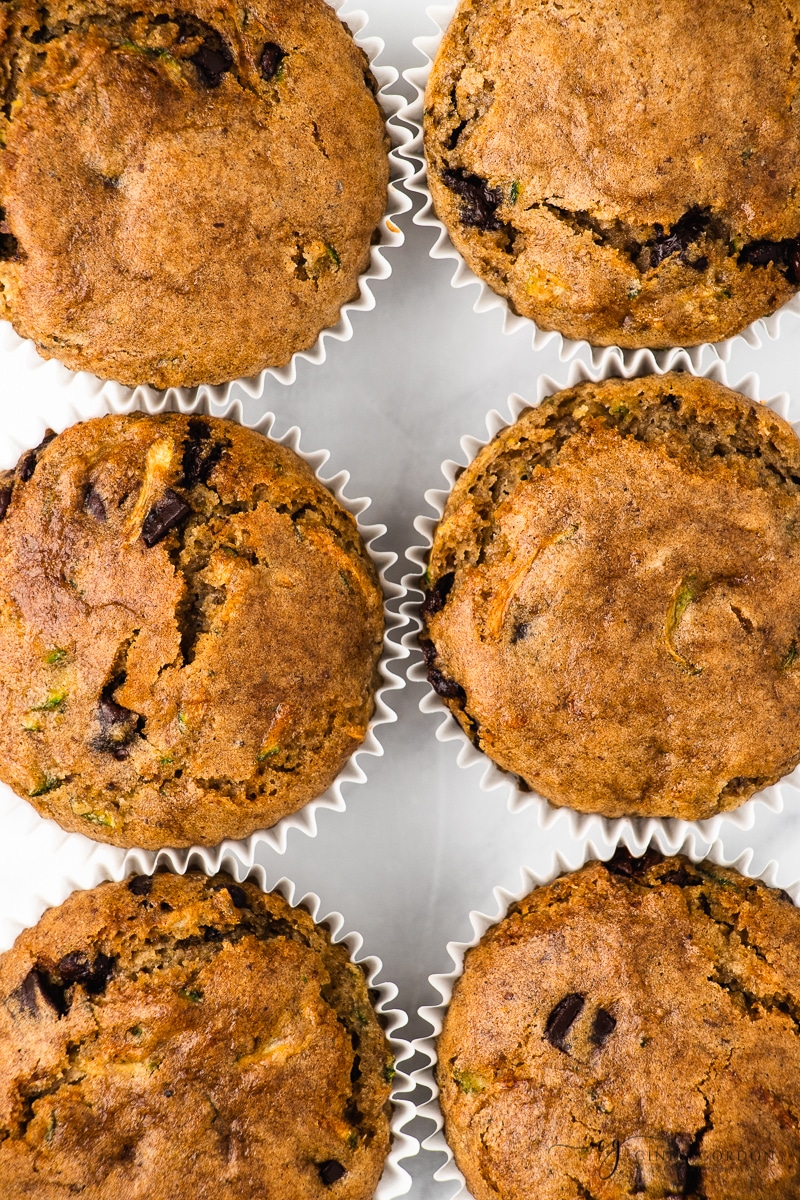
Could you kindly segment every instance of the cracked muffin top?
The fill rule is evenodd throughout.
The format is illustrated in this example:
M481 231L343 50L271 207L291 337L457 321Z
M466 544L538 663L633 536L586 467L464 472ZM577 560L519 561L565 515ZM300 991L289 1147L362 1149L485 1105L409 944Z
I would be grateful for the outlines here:
M786 894L706 861L696 865L682 856L664 858L654 850L635 860L623 850L607 863L595 862L529 894L467 954L438 1043L438 1077L447 1138L474 1200L529 1196L541 1200L622 1200L632 1195L709 1200L795 1200L800 1191L800 915Z
M800 9L794 0L672 0L660 5L562 0L462 0L435 60L427 91L424 125L429 182L437 213L471 268L525 317L572 338L627 347L689 345L730 337L790 299L800 285L800 127L798 120Z
M305 912L249 883L192 874L141 876L76 893L18 938L14 948L0 957L0 1164L4 1200L59 1200L78 1193L92 1200L171 1200L180 1195L225 1200L263 1200L265 1178L275 1200L370 1200L389 1151L390 1086L394 1066L361 969Z
M422 644L432 685L479 748L554 804L612 817L630 815L700 819L733 807L790 772L800 758L800 441L788 424L771 411L712 381L674 372L658 377L584 383L556 394L523 415L482 450L457 480L434 538L424 585Z
M325 791L365 736L373 710L383 632L382 592L355 522L295 452L233 422L202 416L132 414L79 423L27 454L0 482L0 778L66 829L121 846L208 845L263 829Z
M0 6L0 246L0 313L45 356L132 386L216 384L287 363L294 353L311 347L354 295L387 200L388 138L367 59L325 0L255 0L243 7L226 0L188 0L176 7L160 0L10 0Z

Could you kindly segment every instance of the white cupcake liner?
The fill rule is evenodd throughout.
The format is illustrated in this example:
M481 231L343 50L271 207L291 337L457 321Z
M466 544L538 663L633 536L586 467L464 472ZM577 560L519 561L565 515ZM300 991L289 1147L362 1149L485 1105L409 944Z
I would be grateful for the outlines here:
M344 932L344 917L336 911L322 916L320 897L310 892L295 901L296 885L285 876L269 885L264 867L245 863L231 848L218 847L211 850L194 849L188 859L167 850L150 857L139 851L130 851L113 865L91 862L84 857L66 855L59 860L60 870L53 876L45 858L34 859L27 877L24 898L15 905L0 905L0 952L8 950L20 932L36 923L46 909L64 902L74 891L92 888L108 880L121 881L133 874L150 874L160 867L181 875L190 870L198 870L208 875L226 872L238 882L252 881L264 891L276 891L292 906L305 909L314 921L329 931L332 942L345 945L351 960L363 969L373 1001L397 1064L406 1061L412 1053L409 1042L397 1034L408 1024L405 1012L391 1005L399 991L391 982L377 982L384 965L376 955L362 955L363 939L358 932ZM391 1148L373 1200L394 1200L410 1191L411 1178L400 1162L419 1154L418 1140L402 1130L415 1116L414 1106L398 1096L411 1087L408 1077L398 1068L392 1091Z
M568 807L556 807L535 792L522 791L515 776L501 769L483 752L476 748L429 683L417 640L421 625L418 600L408 600L401 608L411 627L401 640L409 652L416 652L406 674L409 681L426 685L426 692L419 704L420 710L438 719L437 740L458 743L458 765L464 768L481 767L480 788L487 792L503 787L509 789L508 808L516 814L532 807L539 829L546 830L560 820L567 822L569 836L578 840L600 831L605 838L631 837L646 842L661 829L674 839L682 839L694 828L709 842L719 837L725 826L747 831L752 828L760 805L775 814L783 811L785 802L800 791L800 766L779 782L760 791L737 808L694 823L674 818L611 818L581 813ZM458 474L497 433L516 421L526 408L540 404L546 397L587 380L595 382L617 375L628 379L650 374L662 375L669 370L683 370L700 377L712 379L761 403L759 377L751 373L739 381L729 382L725 365L720 359L713 360L703 369L695 369L687 352L677 352L668 366L659 363L651 351L641 350L624 359L619 349L608 349L599 363L589 366L577 360L570 365L566 378L560 381L544 375L538 379L535 399L529 401L514 393L508 400L508 416L492 409L486 417L487 438L465 436L461 438L462 461L446 460L441 469L448 487L426 491L424 500L435 515L418 516L413 523L424 542L409 549L406 556L416 569L402 580L408 594L421 598L420 577L424 573L436 529ZM800 403L792 403L786 392L762 403L791 423L800 436Z
M616 840L585 843L577 846L566 856L558 852L553 855L548 869L539 872L525 866L520 872L521 882L508 888L496 887L493 892L496 908L492 914L474 910L468 914L474 935L466 942L449 942L446 948L453 965L449 972L429 976L429 982L441 998L437 1004L420 1007L419 1014L432 1028L433 1034L413 1041L413 1049L427 1059L427 1064L412 1072L412 1082L430 1092L429 1100L417 1104L417 1114L435 1123L435 1131L422 1141L423 1149L444 1155L445 1161L434 1174L435 1180L452 1185L448 1200L460 1200L471 1196L465 1178L457 1166L443 1130L444 1122L438 1100L439 1090L435 1077L437 1059L436 1046L456 982L462 976L465 954L478 944L486 932L504 918L510 905L521 900L536 888L550 883L562 874L574 872L592 860L607 861L620 846L625 846L635 855L641 855L651 844L666 855L681 853L695 863L706 860L720 866L731 867L744 876L758 880L772 887L782 887L796 905L800 902L800 879L795 869L788 875L775 860L770 860L760 872L753 868L754 851L748 848L733 859L726 858L723 844L719 839L708 845L691 830L683 839L670 837L664 829L655 830L652 836L639 837L635 831L628 829Z
M425 60L423 65L405 70L403 77L416 91L416 97L400 109L399 117L415 129L415 137L401 152L415 160L417 168L406 184L407 189L424 198L423 207L414 213L414 224L438 231L429 256L437 260L447 260L455 264L450 285L457 289L474 285L479 290L472 310L478 313L500 310L503 316L503 333L509 336L527 328L535 351L554 343L561 361L568 361L581 352L597 365L608 348L592 346L588 341L570 339L555 331L542 330L532 319L516 314L508 302L472 271L452 242L446 227L436 214L427 181L422 127L425 91L438 48L458 6L458 0L450 0L448 4L428 6L425 11L429 24L435 25L435 32L414 39L413 44ZM699 367L705 349L728 363L735 346L740 343L759 349L766 341L778 340L783 316L800 317L800 292L773 314L755 321L740 333L726 340L685 348L679 347L650 351L665 370L681 350L689 356L694 366ZM611 347L627 359L640 352Z
M0 321L0 380L6 381L12 371L20 379L24 372L41 375L34 385L43 389L70 386L88 398L103 390L115 401L133 393L142 404L153 402L164 395L184 404L195 395L203 395L216 404L227 403L235 387L253 399L262 395L266 379L270 377L285 385L294 384L299 360L321 365L327 357L326 340L346 342L353 338L352 314L373 310L377 302L371 286L392 276L392 265L385 252L402 246L406 237L395 219L411 208L411 201L399 185L413 173L413 165L400 151L411 141L412 133L397 120L407 100L393 89L399 78L398 70L377 61L385 49L384 41L368 32L369 16L364 9L350 7L350 0L326 0L353 35L355 42L367 55L379 89L378 101L383 111L392 148L389 154L390 176L385 213L377 225L381 242L371 247L369 266L359 277L358 295L342 307L337 324L322 331L312 348L294 354L287 366L268 368L253 377L236 379L219 385L202 384L191 388L169 388L162 391L144 384L132 389L111 380L106 381L88 372L73 372L56 359L43 359L32 341L18 337L9 321Z
M364 742L353 753L329 788L296 812L285 816L270 828L256 831L244 840L228 839L221 844L221 852L232 850L249 868L259 845L265 844L278 853L285 853L289 830L298 830L312 838L317 834L316 813L327 808L342 813L346 808L344 786L365 783L367 776L358 761L363 757L381 757L384 752L377 733L378 727L397 721L397 715L387 702L388 693L405 687L405 680L390 670L390 664L408 656L408 652L392 635L405 625L405 618L389 610L404 594L404 589L387 578L387 572L397 560L395 553L376 549L375 544L386 535L386 525L366 523L363 518L372 501L365 497L350 499L344 494L350 475L345 469L328 478L321 472L330 455L328 450L308 451L300 448L301 430L294 425L278 436L273 431L277 418L269 412L253 423L244 420L240 400L212 406L203 396L190 401L163 393L156 398L141 395L113 396L101 389L91 397L80 396L77 389L55 389L31 410L0 401L0 469L12 467L23 451L40 443L48 427L58 432L78 422L111 413L176 411L224 417L261 433L298 454L312 468L318 480L328 488L340 504L355 516L359 533L377 569L384 596L385 631L374 710ZM96 842L79 833L66 833L52 820L41 817L27 799L17 796L7 785L0 783L0 824L4 830L28 841L33 838L44 852L80 852L87 861L109 864L123 860L127 850ZM186 862L198 847L172 850L175 862ZM148 860L154 860L156 851L140 851Z

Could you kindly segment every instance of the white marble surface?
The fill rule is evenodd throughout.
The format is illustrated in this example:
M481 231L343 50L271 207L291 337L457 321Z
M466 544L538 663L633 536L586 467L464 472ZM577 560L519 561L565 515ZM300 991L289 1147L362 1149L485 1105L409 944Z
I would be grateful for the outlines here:
M406 547L418 540L411 522L424 508L423 491L441 485L440 460L456 455L462 433L484 434L484 415L514 391L533 397L539 373L565 378L567 369L550 350L534 355L527 333L502 336L500 314L473 314L474 290L454 291L449 285L450 267L427 258L433 236L404 220L407 244L393 254L393 279L375 286L377 309L354 317L355 337L349 344L332 343L324 366L301 363L297 383L288 388L270 380L263 399L246 403L248 416L269 407L278 415L279 429L298 422L308 447L328 446L332 452L331 471L345 467L353 475L348 494L373 496L371 519L383 521L390 529L384 543L402 558ZM366 951L384 959L384 976L400 986L399 1003L410 1013L412 1033L427 1032L413 1012L435 998L426 976L450 968L445 942L469 936L468 910L489 908L494 885L515 886L523 863L540 870L565 842L562 819L544 836L525 814L509 815L503 791L484 794L478 787L480 771L458 769L453 744L442 745L434 739L435 722L419 714L420 685L390 696L400 720L381 731L386 757L370 763L368 784L349 787L347 813L322 813L316 839L292 833L285 855L262 854L269 878L289 875L302 891L317 891L324 909L340 909L348 927L364 934ZM781 865L779 882L789 884L800 876L800 801L779 815L760 813L754 830L725 839L729 855L752 844L757 870L776 857ZM788 320L780 341L758 350L735 350L728 372L732 381L752 371L760 374L762 397L786 390L800 403L796 365L800 351L800 322ZM402 70L419 62L411 38L429 31L422 0L359 0L374 22L370 30L386 40L385 60ZM20 903L13 897L29 884L31 865L26 861L24 837L0 840L0 906ZM413 1166L415 1197L447 1197L452 1188L432 1182L437 1157L423 1153ZM25 381L0 377L0 414L26 402ZM47 870L58 870L56 849ZM397 565L395 579L409 568Z

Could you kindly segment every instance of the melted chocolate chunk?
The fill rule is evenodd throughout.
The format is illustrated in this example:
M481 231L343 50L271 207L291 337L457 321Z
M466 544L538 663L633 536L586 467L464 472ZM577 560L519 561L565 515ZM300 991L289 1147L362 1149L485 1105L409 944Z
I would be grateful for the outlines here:
M13 493L13 487L8 485L0 487L0 521L5 518Z
M121 681L115 679L105 690L101 696L98 706L97 714L101 732L95 739L93 744L95 749L110 753L121 762L129 756L130 746L138 734L142 721L141 715L123 707L114 701L112 695Z
M455 572L448 572L440 577L426 595L420 607L420 614L424 619L441 611L444 607L454 584Z
M643 874L652 867L663 861L663 855L649 847L641 857L635 857L624 847L619 847L612 857L603 864L610 873L625 877L632 878Z
M5 210L0 206L0 260L5 261L12 261L18 257L19 247L17 239L12 233L7 221Z
M227 47L215 38L215 42L206 41L191 59L198 71L201 80L207 88L214 89L220 85L223 75L229 71L233 64L233 57Z
M151 876L145 875L136 875L129 879L127 886L129 891L136 896L145 896L149 895L152 889L153 881Z
M604 1009L599 1008L596 1013L594 1019L590 1039L593 1045L598 1047L602 1047L611 1035L616 1027L616 1019Z
M466 702L466 693L462 687L443 673L435 664L437 653L435 646L430 641L422 641L421 646L427 670L427 677L435 692L440 696L447 699L455 699Z
M700 885L702 881L701 877L688 871L682 864L678 869L672 870L665 873L660 877L662 882L676 885L680 887L691 887Z
M22 1014L35 1018L49 1009L60 1018L67 1012L69 1007L64 994L64 989L53 983L41 969L32 968L10 998Z
M789 281L795 284L800 283L800 238L786 239L778 241L758 240L745 245L739 253L738 263L761 267L773 264L784 273Z
M466 692L457 682L447 676L436 667L428 669L428 679L435 692L441 697L448 699L453 699L466 702Z
M677 253L684 264L699 270L704 270L708 264L707 258L699 257L693 260L688 257L688 248L698 240L708 227L710 220L710 212L703 210L690 210L679 219L667 234L662 227L656 224L657 236L650 245L650 265L653 269L658 266L667 258Z
M245 890L240 886L233 884L224 885L223 890L227 891L235 908L243 909L248 907L248 902Z
M567 1052L565 1040L572 1026L584 1008L585 999L582 994L574 993L566 996L555 1006L549 1015L545 1029L545 1036L552 1046L563 1052Z
M346 1168L341 1164L334 1160L328 1160L318 1165L318 1172L323 1185L330 1186L343 1178L346 1173Z
M74 951L65 956L59 961L57 971L65 988L79 983L90 995L97 995L104 991L115 964L115 959L99 952L92 964L84 951Z
M264 45L260 59L260 68L263 78L268 81L276 75L286 55L285 51L275 43L269 42Z
M162 540L171 529L182 522L192 511L189 505L171 489L167 488L164 493L156 502L147 514L143 523L141 536L147 546L152 547Z
M84 509L98 522L105 523L107 519L107 514L104 502L98 491L90 484L87 489L84 500Z
M17 471L19 478L22 482L27 482L33 477L37 462L35 450L28 450L19 460L17 466Z
M464 202L460 209L460 220L467 226L489 232L499 230L501 223L495 212L504 199L501 189L492 189L484 179L460 169L446 169L442 174L443 181L447 187L461 197Z
M220 459L223 447L221 443L212 441L211 430L207 423L194 417L189 424L189 437L185 443L182 464L184 485L190 487L199 483L206 483L210 472Z

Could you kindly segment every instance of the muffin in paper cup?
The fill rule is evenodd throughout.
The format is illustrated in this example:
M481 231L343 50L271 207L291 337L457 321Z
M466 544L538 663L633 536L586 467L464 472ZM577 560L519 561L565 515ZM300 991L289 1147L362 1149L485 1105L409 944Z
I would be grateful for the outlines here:
M527 792L515 776L502 770L485 754L475 746L430 685L424 663L419 660L418 635L421 629L418 604L407 602L402 609L417 630L407 632L403 640L408 650L417 650L416 660L408 667L409 680L427 684L427 692L420 702L420 710L438 718L437 739L458 743L458 764L463 767L481 766L480 787L487 792L505 785L509 792L509 807L514 813L532 807L539 828L547 828L559 819L566 821L571 837L585 837L599 824L607 838L620 837L625 830L638 839L649 839L660 826L669 829L671 837L680 837L696 826L707 840L715 839L728 821L737 829L751 829L759 804L777 813L800 784L800 769L796 769L776 783L753 794L736 808L718 812L696 822L673 817L600 816L598 812L580 813L566 805L559 809L534 792ZM452 487L466 465L502 430L515 422L526 409L537 405L553 394L587 381L598 382L617 377L632 379L647 375L662 376L668 371L647 351L641 351L625 362L617 351L607 351L600 366L590 367L578 362L572 364L564 381L540 376L535 396L530 400L514 395L508 401L509 416L492 410L486 418L488 438L463 437L461 444L463 457L460 462L447 460L441 468L449 486L441 490L429 490L424 497L435 515L417 517L415 526L425 543L412 547L406 554L417 570L404 580L407 589L422 594L420 586L438 523L442 518ZM685 370L697 378L707 378L759 402L759 380L753 375L729 385L724 364L717 358L703 372L694 372L686 355L677 358L669 369ZM782 394L764 404L789 422L794 417L787 394Z
M519 315L505 298L494 290L470 268L453 243L445 225L436 214L428 182L423 139L423 118L426 90L438 49L458 7L458 0L431 6L426 9L427 25L435 31L414 38L414 46L424 60L423 65L405 70L404 77L417 94L401 111L399 116L416 130L412 143L402 151L415 159L416 169L406 186L424 200L413 217L415 224L435 231L435 241L430 251L431 258L452 262L451 286L457 289L475 285L477 293L473 308L476 313L499 310L502 315L504 333L510 335L528 328L534 350L553 344L562 361L570 361L578 352L590 357L595 365L599 365L608 349L618 347L595 346L584 340L574 340L554 330L543 329L532 319ZM706 346L715 355L727 363L735 346L740 343L756 348L779 337L783 317L800 315L800 293L796 293L774 312L755 321L730 338L683 348L694 366L699 368ZM675 361L681 347L677 342L675 348L651 350L656 360L666 370ZM626 361L635 357L639 350L620 350Z
M104 414L143 411L151 414L174 412L222 417L264 435L298 455L339 504L354 515L358 531L377 572L383 595L384 638L373 711L364 740L358 745L325 792L267 828L235 841L236 853L250 866L260 842L282 854L291 828L315 837L317 812L322 809L344 810L346 785L364 782L367 777L360 763L361 756L380 756L383 752L378 735L379 726L397 720L387 701L388 693L405 685L389 665L407 654L404 648L396 643L395 632L405 621L388 607L402 595L402 589L385 576L396 559L394 554L376 549L375 544L385 533L385 526L368 524L363 517L371 502L366 498L349 500L344 493L350 476L345 470L325 479L322 472L329 455L327 451L308 452L300 448L300 431L296 426L274 436L275 416L269 413L253 424L243 421L241 403L236 401L211 412L207 400L197 399L191 404L179 404L176 397L161 396L160 403L143 404L143 397L130 397L117 403L103 392L81 396L76 385L65 391L54 390L34 414L20 409L6 415L0 460L10 467L24 449L39 443L48 427L57 433L78 423ZM4 785L0 789L0 805L8 830L65 854L68 847L89 861L122 862L125 852L111 845L100 848L81 833L64 834L51 820L40 817L29 804ZM176 852L178 860L185 862L191 853L191 846ZM235 840L230 838L222 844L229 847Z
M388 153L389 178L385 211L378 222L372 238L368 263L357 279L356 293L342 304L334 321L322 330L312 346L297 350L284 366L268 367L253 376L236 378L220 383L200 382L191 386L154 387L144 383L132 388L114 381L111 370L101 379L85 370L76 375L85 390L106 389L115 400L134 391L141 404L156 402L165 390L176 402L187 403L199 388L215 403L227 403L237 387L250 397L259 397L268 376L287 386L295 381L299 360L320 364L326 360L326 340L349 341L353 335L352 314L373 310L376 302L374 284L388 279L393 270L387 252L401 247L405 237L396 219L410 208L410 201L399 184L412 173L412 164L400 155L400 148L410 140L411 132L396 119L405 99L393 89L400 75L394 68L378 62L384 50L384 41L370 32L368 14L361 8L351 7L350 0L325 0L352 36L357 47L366 55L377 87L376 101L383 115L390 146ZM55 358L45 359L38 355L34 341L19 336L8 319L0 322L0 358L4 380L13 374L44 373L46 381L62 387L76 374ZM335 247L328 252L321 242L312 245L307 254L320 254L334 271L339 269ZM137 58L163 59L170 67L170 55L162 50L145 48ZM281 48L270 44L264 49L278 51L276 78L281 78ZM206 82L211 96L220 85L221 75ZM137 46L129 40L121 47L136 57ZM139 225L149 219L146 211L140 214ZM115 184L113 178L106 190L113 193ZM201 73L211 68L198 66Z
M800 883L793 869L770 860L760 871L754 863L754 851L748 848L732 859L727 857L721 840L708 844L691 831L682 839L662 827L640 837L634 829L620 830L618 840L590 840L565 854L551 852L550 863L538 870L526 867L520 870L518 882L494 888L495 911L470 911L471 936L467 941L449 942L446 947L452 969L428 978L439 998L436 1003L421 1007L418 1013L432 1029L431 1035L414 1040L413 1049L427 1059L427 1063L412 1073L412 1081L431 1097L418 1103L417 1114L434 1124L434 1132L422 1140L422 1148L446 1159L435 1172L435 1180L448 1185L449 1200L473 1195L444 1134L444 1120L439 1100L440 1090L436 1076L438 1043L455 987L463 973L466 954L480 943L485 934L505 918L511 907L560 877L568 877L595 860L603 863L622 858L620 874L626 874L631 858L652 865L651 860L680 854L692 864L723 867L778 890L784 901L800 905ZM575 1035L578 1056L603 1046L613 1035L617 1022L606 1014L602 1026L595 1016L594 1031L586 1040L578 1026L574 1035L570 1024L581 1020L589 1029L592 1006L598 998L591 996L592 980L586 980L585 1010L578 1001L583 998L573 994L564 999L574 1002L570 1011L561 1003L547 1024L545 1036L556 1049L569 1050L569 1041ZM666 1154L642 1155L662 1170L676 1167L688 1175L703 1161L691 1136L685 1145L680 1141ZM609 1156L600 1163L602 1179L611 1178L622 1165L627 1143L620 1141L603 1145ZM711 1148L710 1162L718 1161L714 1155L725 1157L724 1148ZM462 1086L465 1093L481 1085L467 1078ZM680 1086L681 1079L663 1078L666 1086ZM663 1015L651 1016L656 1028L667 1018ZM584 1147L581 1127L574 1141ZM680 878L680 886L698 881L691 878ZM570 1137L566 1148L578 1152ZM701 1116L701 1133L709 1132ZM750 1126L743 1127L742 1134L756 1131ZM650 1080L654 1091L658 1090L658 1080ZM679 867L675 880L687 870ZM730 1117L735 1121L738 1114L735 1108ZM788 1196L794 1192L786 1191L774 1194ZM695 1129L687 1115L688 1128ZM639 1190L646 1191L644 1178ZM730 981L720 979L722 988Z
M146 859L135 850L111 866L68 855L61 859L56 873L45 859L34 860L26 878L24 901L12 910L4 906L0 927L0 950L8 951L22 931L34 925L46 910L61 904L70 897L109 881L120 883L127 880L130 892L146 901L155 872L165 872L180 877L191 871L212 877L222 872L233 884L251 883L262 892L270 891L326 931L332 944L345 947L349 960L363 975L373 1008L396 1065L410 1058L410 1044L400 1035L407 1023L407 1015L393 1004L398 990L392 983L379 980L384 966L376 955L363 955L363 938L357 932L346 932L343 915L335 912L324 914L319 897L312 892L299 897L293 881L283 877L272 883L262 865L246 865L234 852L221 847L211 850L194 851L186 861L168 851L160 852L156 859ZM410 1088L408 1077L396 1066L385 1070L385 1078L391 1085L390 1146L373 1200L392 1200L409 1192L412 1180L401 1163L419 1153L418 1140L403 1130L415 1115L413 1106L399 1096ZM78 953L67 956L58 966L68 971L67 983L74 978L91 993L102 990L103 981L82 969L88 956ZM20 999L27 1013L40 1009L48 1016L50 1003L58 1001L58 993L48 989L46 980L40 985L41 1001L35 989L38 979ZM234 906L243 902L232 885L229 892ZM188 992L187 1003L200 1003L200 997ZM322 1168L340 1168L339 1164L323 1163ZM50 1130L45 1142L55 1141ZM95 975L102 954L94 962Z

